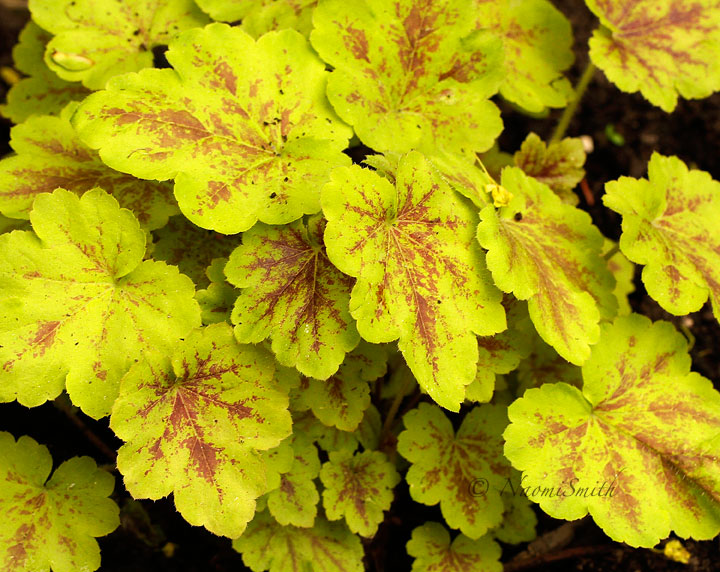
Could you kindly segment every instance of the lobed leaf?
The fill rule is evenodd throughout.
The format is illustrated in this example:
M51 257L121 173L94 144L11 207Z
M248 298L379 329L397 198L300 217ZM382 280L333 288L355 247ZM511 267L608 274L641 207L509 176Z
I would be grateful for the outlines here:
M196 299L200 305L202 321L206 325L222 322L229 322L233 306L237 297L237 293L235 289L226 282L224 271L227 262L227 258L215 258L207 269L206 274L209 283L206 289L198 290L196 294Z
M239 537L255 513L255 500L269 489L265 458L259 452L275 447L292 432L287 396L276 385L272 356L258 347L237 345L228 324L220 323L193 332L176 348L171 357L159 353L150 355L134 366L122 380L120 395L113 408L110 424L117 436L127 442L119 449L117 464L129 492L136 498L158 499L174 492L176 508L190 524L204 526L213 533L230 537Z
M676 315L686 314L700 309L709 295L716 318L720 319L720 237L717 231L717 223L720 218L720 183L713 180L707 172L689 169L678 157L666 157L654 152L648 167L649 179L634 179L626 176L607 184L603 201L605 205L623 216L620 249L633 262L646 265L641 276L648 292L666 311Z
M301 220L282 227L258 225L243 235L243 244L232 253L225 269L229 282L242 290L236 301L231 317L237 339L242 343L257 343L267 338L272 337L272 348L279 362L288 367L296 367L302 374L320 379L326 379L336 373L346 354L358 344L360 338L349 310L350 294L353 281L335 268L328 259L323 244L324 220L319 216L314 216L305 221Z
M686 98L703 98L720 89L720 5L714 0L586 0L586 4L600 19L601 27L595 31L589 43L591 59L619 89L631 93L640 91L644 97L667 112L673 111L677 105L678 94Z
M292 28L308 36L312 28L312 15L318 0L198 0L197 4L216 21L222 21L231 23L241 21L241 27L253 37L257 37L269 31L288 28Z
M437 148L467 154L488 149L503 128L498 109L488 98L496 92L503 77L501 68L502 54L500 41L481 31L473 33L473 9L471 0L362 0L351 3L340 0L328 0L319 4L313 16L312 44L323 59L335 68L328 81L328 97L339 116L353 126L358 137L366 145L378 151L392 151L403 153L415 148L430 153Z
M382 451L365 451L360 454L347 450L329 452L329 461L324 463L320 471L320 478L325 488L323 492L323 504L328 520L337 520L344 517L350 530L365 537L372 537L385 517L383 512L389 509L394 497L392 489L400 482L401 478L394 466Z
M527 300L530 316L539 334L564 358L576 364L582 364L590 355L590 345L597 341L599 334L598 324L601 318L612 318L617 310L613 293L613 277L600 253L603 237L592 224L588 214L562 202L547 186L529 177L516 167L507 167L502 174L502 184L513 196L509 204L497 210L491 204L481 211L477 234L478 242L488 250L487 263L496 284L503 291L513 293L518 299Z
M29 216L35 232L23 231L0 235L0 367L3 373L3 383L0 387L0 401L16 400L27 406L35 406L55 397L66 387L72 401L90 416L97 418L107 415L118 392L119 381L131 365L148 349L166 350L201 322L192 281L178 273L177 269L160 262L142 259L145 253L145 236L133 214L120 207L115 199L98 188L79 197L60 188L52 194L40 194Z
M256 42L243 31L223 24L212 24L204 28L190 30L172 42L166 56L174 69L150 70L118 77L105 90L87 98L73 119L82 140L98 150L107 165L142 178L175 179L175 195L184 215L199 226L227 234L248 230L258 219L269 224L284 224L320 210L319 191L332 167L350 164L350 158L342 153L352 132L338 120L325 100L326 65L320 61L300 34L292 30L268 33Z
M564 383L550 384L531 390L509 407L510 424L505 432L505 455L523 475L525 491L552 517L576 520L588 513L611 538L635 546L652 547L673 530L683 538L709 539L720 533L720 459L717 452L720 429L720 396L710 381L691 371L686 339L667 322L651 323L647 318L634 314L603 325L601 337L583 368L583 391Z
M329 260L342 271L357 278L350 301L350 309L362 337L373 344L399 340L398 345L420 385L443 407L457 411L464 397L464 388L475 378L478 349L474 334L489 335L505 328L504 311L500 303L500 292L491 285L480 250L474 245L473 234L476 218L473 209L453 192L421 154L414 152L400 159L395 185L377 174L357 166L335 170L322 192L323 211L328 220L324 237Z
M41 193L50 193L57 188L63 188L74 192L79 195L95 187L101 187L115 197L123 207L132 211L144 227L150 229L160 228L168 222L168 217L178 212L176 201L172 195L172 187L166 183L140 180L108 168L101 160L97 153L81 142L70 123L70 118L76 106L72 103L58 116L34 116L22 124L12 128L10 145L16 154L0 160L0 212L14 218L28 218L34 199Z
M181 31L204 25L208 20L191 0L145 0L130 2L115 0L29 0L29 7L34 21L42 28L56 36L48 43L45 54L45 62L58 76L67 81L81 81L85 87L92 89L102 89L111 77L153 66L153 48L165 44Z
M114 479L110 474L98 468L90 457L75 457L62 463L48 480L52 467L52 461L48 449L25 435L16 441L10 433L0 432L0 512L3 516L0 526L0 564L5 572L44 572L50 569L56 572L94 571L100 567L100 550L94 538L111 533L120 523L118 506L109 497L114 489Z

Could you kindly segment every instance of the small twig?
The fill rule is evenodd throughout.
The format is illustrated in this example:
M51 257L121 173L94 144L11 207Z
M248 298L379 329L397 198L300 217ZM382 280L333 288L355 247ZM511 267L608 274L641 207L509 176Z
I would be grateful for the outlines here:
M571 548L552 553L540 554L530 559L514 560L504 565L504 572L516 572L522 570L526 570L538 567L551 562L581 557L602 552L606 552L618 548L618 545L610 544L599 545Z
M620 249L619 244L615 244L608 252L603 255L603 258L607 261L609 261Z
M588 86L594 75L596 69L592 61L589 61L587 66L579 80L574 90L574 95L572 99L564 110L556 127L550 139L550 143L556 142L562 139L571 121Z
M79 418L72 406L65 400L63 394L53 401L54 406L59 410L63 412L72 424L81 431L88 440L90 442L111 461L113 466L116 464L117 453L111 448L101 439L85 424L83 420Z

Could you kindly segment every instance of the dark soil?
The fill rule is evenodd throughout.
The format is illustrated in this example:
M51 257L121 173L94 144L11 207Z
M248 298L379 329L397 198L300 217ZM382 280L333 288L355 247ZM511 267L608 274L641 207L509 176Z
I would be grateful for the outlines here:
M598 70L568 131L569 136L590 135L595 149L588 157L586 178L592 195L590 201L582 193L580 207L586 209L606 236L617 240L620 230L620 217L602 206L603 184L624 175L643 178L652 152L678 156L690 165L710 172L715 179L720 179L720 93L701 101L682 101L671 115L647 103L640 95L621 93ZM139 503L149 519L125 506L122 526L112 534L99 540L103 557L102 570L109 572L175 571L245 571L240 555L233 551L229 541L187 524L175 510L171 499L156 502L146 501ZM679 571L708 572L720 569L720 541L682 541L692 556L688 565L673 562L660 553L613 543L591 520L585 519L575 526L572 538L546 552L537 552L524 560L512 560L528 547L503 546L506 570L569 571ZM0 405L0 430L10 431L14 436L27 435L48 446L57 463L76 455L90 455L101 465L114 463L90 439L98 439L115 451L121 444L107 426L107 419L97 422L78 414L84 429L51 403L31 409L13 403ZM443 521L438 507L427 507L411 502L405 481L396 488L396 500L374 540L366 542L368 570L409 570L412 562L403 549L412 529L427 520ZM667 314L647 295L637 272L635 293L630 296L633 309L655 320L664 319L690 331L696 340L692 349L693 369L712 380L720 389L720 362L715 351L720 329L709 307L684 318ZM516 151L530 130L547 140L560 113L555 111L546 119L530 119L500 101L506 128L500 140L502 150L512 152ZM597 21L579 0L555 0L555 4L570 18L575 32L577 61L568 74L575 82L587 63L587 41ZM21 10L9 10L0 6L0 65L11 65L10 51L27 14ZM538 535L549 535L565 524L538 511ZM0 153L8 152L9 123L0 120ZM115 500L123 507L131 500L123 487L117 471ZM621 135L625 143L619 146L608 138L609 129ZM5 86L0 86L0 99L4 99Z

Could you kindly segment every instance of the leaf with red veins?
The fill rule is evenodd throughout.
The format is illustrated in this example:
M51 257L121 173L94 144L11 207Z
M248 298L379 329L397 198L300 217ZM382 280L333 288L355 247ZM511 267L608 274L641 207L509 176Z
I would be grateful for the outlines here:
M272 337L272 349L280 363L288 367L295 367L305 375L320 379L326 379L336 373L346 354L358 344L360 338L349 310L350 294L353 283L352 279L337 270L327 257L323 243L325 221L319 216L313 216L306 222L301 220L282 227L258 225L243 235L243 244L232 253L224 270L229 282L242 290L236 302L231 316L237 339L242 343L258 343L268 337Z
M118 451L118 467L124 478L125 486L135 498L157 499L174 492L176 508L190 524L204 526L213 533L234 538L240 536L255 513L256 499L268 490L268 478L266 464L261 452L278 446L292 431L287 395L280 390L274 375L274 363L271 355L259 347L238 345L228 324L222 323L193 331L171 356L152 354L134 366L122 381L120 395L114 406L110 423L117 436L127 442Z
M476 335L491 335L506 328L500 293L490 282L481 250L473 245L477 216L474 208L454 192L422 155L412 152L400 160L395 184L375 173L357 166L335 170L322 192L323 211L328 220L325 236L328 257L341 271L358 278L350 300L350 310L364 339L373 343L383 343L399 339L398 346L421 386L443 407L456 411L464 398L465 388L475 377L478 352Z
M720 89L720 3L716 0L587 0L587 5L599 18L602 26L595 31L589 43L591 60L622 90L631 93L639 91L653 104L668 112L675 110L678 95L687 98L703 98Z

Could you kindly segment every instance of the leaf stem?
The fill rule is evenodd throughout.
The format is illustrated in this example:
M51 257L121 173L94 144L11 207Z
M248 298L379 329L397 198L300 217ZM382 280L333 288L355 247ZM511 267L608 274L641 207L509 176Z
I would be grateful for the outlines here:
M584 94L594 75L596 68L590 59L574 90L574 95L568 106L564 110L556 127L549 141L551 143L559 141L564 135L572 119L575 114Z
M610 250L603 255L603 257L605 261L609 261L619 250L620 249L619 244L615 244Z
M405 375L400 388L394 398L383 424L381 435L380 443L384 443L388 436L391 430L393 422L398 411L402 401L405 396L405 392L411 380L411 376Z
M83 433L84 436L106 457L112 462L113 467L115 467L117 453L111 448L101 439L77 416L76 412L65 395L61 394L58 398L53 401L53 405L59 410L64 413L72 424Z

